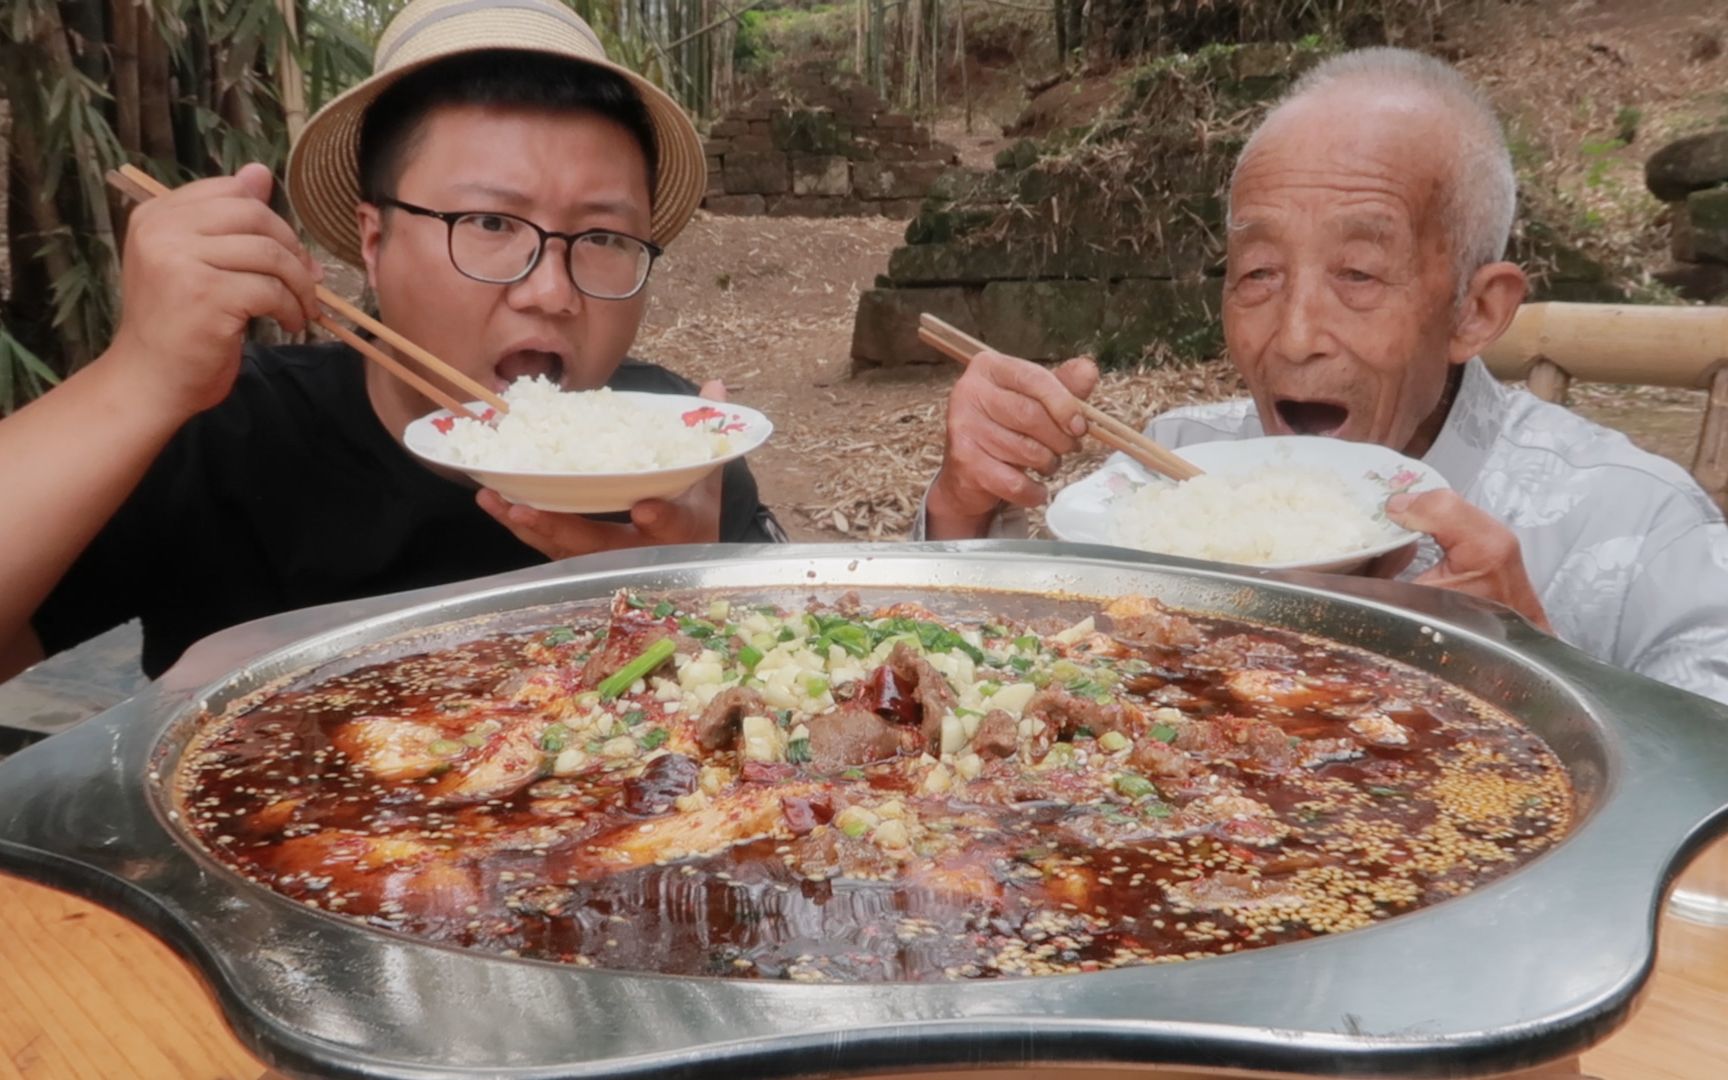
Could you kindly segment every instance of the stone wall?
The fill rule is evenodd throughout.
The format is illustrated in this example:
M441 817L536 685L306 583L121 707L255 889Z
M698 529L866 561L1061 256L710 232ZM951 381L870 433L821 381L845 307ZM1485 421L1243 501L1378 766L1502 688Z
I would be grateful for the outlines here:
M831 74L807 71L795 75L786 94L761 96L715 124L705 144L710 183L703 206L714 213L818 217L874 214L910 218L937 177L958 158L952 148L933 139L929 130L909 116L895 112L866 84L834 81Z
M1135 74L1123 105L1083 132L1018 142L999 153L995 171L949 170L935 184L875 288L860 297L852 347L853 368L946 362L916 339L918 316L926 311L1010 354L1047 361L1088 353L1107 366L1222 356L1220 313L1225 195L1230 170L1259 109L1320 55L1308 46L1250 45L1211 48L1200 56L1159 61ZM1622 301L1626 293L1602 265L1571 245L1526 206L1510 254L1532 273L1535 299Z
M1728 298L1728 130L1718 130L1685 137L1659 150L1646 162L1646 180L1650 191L1669 205L1671 251L1675 264L1652 275L1689 299L1707 301Z

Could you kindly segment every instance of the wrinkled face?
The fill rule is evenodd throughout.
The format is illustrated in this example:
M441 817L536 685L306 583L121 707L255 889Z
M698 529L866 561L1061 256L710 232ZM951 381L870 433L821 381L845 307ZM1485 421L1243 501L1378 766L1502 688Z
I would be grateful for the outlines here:
M1269 121L1240 167L1233 189L1223 317L1227 344L1255 399L1268 434L1322 434L1404 450L1441 403L1451 363L1469 358L1453 355L1454 277L1447 229L1441 211L1447 146L1457 146L1448 117L1428 104L1394 95L1348 96L1335 92L1295 103Z
M568 273L565 241L552 239L531 275L512 285L487 284L458 274L448 255L448 226L438 219L363 204L359 217L362 250L383 321L436 355L498 391L518 376L547 375L571 390L600 387L621 362L634 339L646 302L646 290L627 300L597 300L577 292ZM409 148L393 197L428 210L508 213L563 234L601 228L648 240L651 210L647 164L639 144L622 125L599 115L483 106L440 107L425 118ZM392 379L371 386L381 413L424 414L434 405ZM395 408L379 402L379 393L396 396Z

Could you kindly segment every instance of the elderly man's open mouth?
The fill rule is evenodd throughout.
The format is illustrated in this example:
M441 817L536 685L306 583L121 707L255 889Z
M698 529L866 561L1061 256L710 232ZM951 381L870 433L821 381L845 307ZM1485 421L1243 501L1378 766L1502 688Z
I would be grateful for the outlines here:
M1282 425L1294 434L1334 436L1342 429L1349 417L1348 406L1332 401L1280 398L1275 401L1275 408Z

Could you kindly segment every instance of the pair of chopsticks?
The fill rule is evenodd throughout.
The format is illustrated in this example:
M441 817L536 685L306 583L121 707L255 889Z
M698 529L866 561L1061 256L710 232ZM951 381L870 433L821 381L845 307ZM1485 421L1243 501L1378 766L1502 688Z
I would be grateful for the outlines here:
M1089 425L1089 434L1105 444L1126 454L1150 470L1176 481L1186 480L1201 474L1201 470L1131 427L1077 397L1076 402ZM920 341L964 365L988 348L983 343L931 314L921 314L918 335Z
M375 335L453 386L490 406L500 414L509 412L507 402L486 387L320 285L316 289L317 298L324 308L313 321L362 354L455 415L477 420L481 419L460 400L435 385L337 320L338 316ZM108 173L107 183L139 203L167 193L169 189L145 172L128 164Z

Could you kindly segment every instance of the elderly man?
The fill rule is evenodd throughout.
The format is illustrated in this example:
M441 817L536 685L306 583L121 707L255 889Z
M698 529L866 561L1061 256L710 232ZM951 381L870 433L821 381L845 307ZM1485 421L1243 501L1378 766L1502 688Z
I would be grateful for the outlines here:
M640 501L622 521L535 512L422 467L399 443L406 425L434 405L344 346L242 347L248 320L265 316L296 332L316 311L317 265L287 224L269 210L270 175L251 165L235 176L194 182L133 212L123 266L124 318L107 352L0 428L0 676L134 616L143 619L145 672L159 674L195 639L233 624L293 608L454 581L601 549L707 540L774 540L780 534L741 461L677 500ZM289 194L303 221L327 250L364 270L385 323L495 389L523 375L544 375L567 387L693 393L689 381L626 356L640 325L651 264L696 209L706 171L698 133L672 100L644 79L608 61L592 29L558 0L485 1L414 0L393 21L378 44L376 73L313 117L289 159Z
M1508 150L1491 108L1461 76L1439 61L1401 50L1371 49L1339 56L1313 70L1268 117L1243 150L1232 179L1223 319L1229 349L1252 399L1176 410L1152 420L1147 433L1168 446L1267 435L1312 434L1381 444L1424 459L1445 477L1455 491L1394 497L1387 509L1394 520L1431 536L1402 576L1498 601L1598 657L1704 695L1728 702L1728 530L1721 515L1681 468L1633 447L1624 437L1496 382L1477 356L1508 327L1527 290L1523 272L1502 259L1515 209L1515 181ZM1039 505L1047 493L1026 471L1050 473L1086 430L1073 398L1091 394L1098 372L1084 359L1050 370L994 354L971 365L951 393L945 461L926 498L925 536L935 539L1011 534L1020 527L1015 508Z

